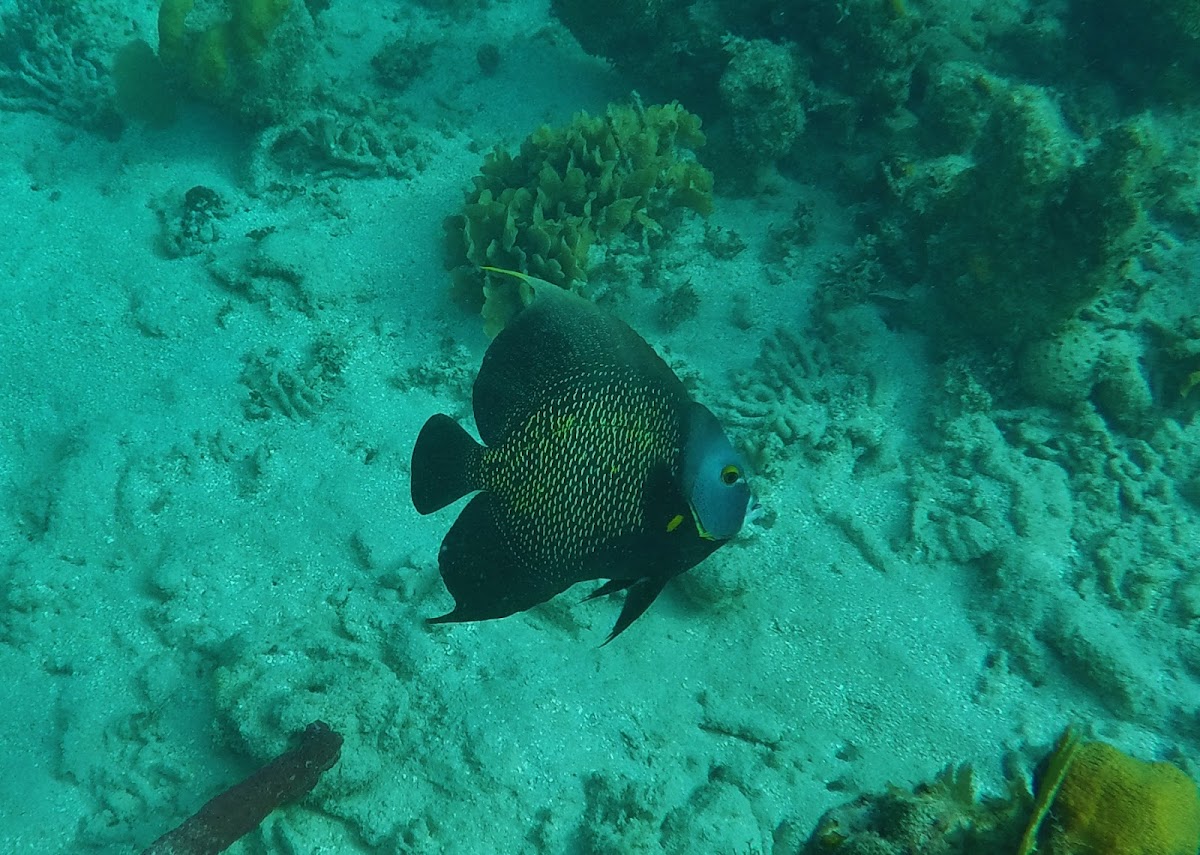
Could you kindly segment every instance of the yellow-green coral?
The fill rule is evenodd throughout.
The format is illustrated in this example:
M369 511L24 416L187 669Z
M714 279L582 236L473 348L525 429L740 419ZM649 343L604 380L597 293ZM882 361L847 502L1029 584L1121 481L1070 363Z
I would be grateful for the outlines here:
M677 103L659 106L610 106L603 116L593 117L580 112L567 127L538 129L524 141L516 157L500 149L487 157L468 197L462 214L446 219L447 263L454 272L457 292L470 304L479 306L482 299L482 280L477 268L490 266L523 272L566 288L586 281L589 249L622 233L634 235L663 231L662 219L673 209L688 208L706 215L712 208L712 176L692 155L704 141L699 119Z
M177 66L181 64L186 52L186 18L193 8L194 0L163 0L159 10L158 21L159 43L159 57L165 64Z
M290 5L290 0L242 0L231 5L230 28L234 45L243 57L253 58L259 56L265 51L270 35L282 21Z
M220 102L225 100L240 67L257 60L265 52L271 34L281 23L290 5L290 0L225 0L227 17L196 30L188 29L187 20L194 8L194 0L163 0L158 17L159 41L159 57L167 70L181 80L195 96Z
M1035 850L1053 855L1195 855L1200 845L1200 791L1188 776L1172 764L1146 762L1127 755L1109 744L1098 742L1080 744L1069 730L1057 746L1041 788L1044 794L1018 853L1024 855ZM1038 847L1039 833L1045 845Z

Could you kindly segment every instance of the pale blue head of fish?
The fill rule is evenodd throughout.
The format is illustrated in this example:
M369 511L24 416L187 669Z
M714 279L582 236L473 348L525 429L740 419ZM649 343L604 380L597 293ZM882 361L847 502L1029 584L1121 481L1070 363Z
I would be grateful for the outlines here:
M742 527L751 496L743 462L733 448L714 415L703 405L693 402L689 416L682 460L682 486L701 537L708 540L724 541L733 537Z

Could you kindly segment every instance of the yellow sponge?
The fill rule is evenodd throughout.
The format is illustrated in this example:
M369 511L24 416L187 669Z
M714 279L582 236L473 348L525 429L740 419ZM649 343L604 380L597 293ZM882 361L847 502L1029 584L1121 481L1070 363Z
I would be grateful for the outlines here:
M1194 781L1173 764L1138 760L1103 742L1081 744L1073 751L1050 809L1051 817L1048 852L1068 855L1195 855L1200 847L1200 794Z

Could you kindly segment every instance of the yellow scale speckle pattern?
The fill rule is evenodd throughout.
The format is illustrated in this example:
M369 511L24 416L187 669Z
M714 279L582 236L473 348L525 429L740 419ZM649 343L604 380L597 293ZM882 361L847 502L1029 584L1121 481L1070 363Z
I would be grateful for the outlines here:
M608 369L582 365L580 371L564 378L546 393L542 406L499 447L482 452L480 483L497 497L508 547L534 565L553 566L575 565L617 537L644 530L644 494L648 477L655 467L668 466L672 476L680 438L680 427L670 401L650 387L628 385L628 378Z

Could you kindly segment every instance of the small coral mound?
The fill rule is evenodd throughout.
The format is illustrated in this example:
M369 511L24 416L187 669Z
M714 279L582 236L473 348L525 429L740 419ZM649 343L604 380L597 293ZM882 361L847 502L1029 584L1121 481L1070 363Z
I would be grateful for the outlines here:
M605 115L596 118L580 112L566 128L541 127L526 139L515 157L500 149L488 155L467 196L463 213L446 219L447 265L453 271L456 293L468 306L481 307L483 280L477 268L489 266L522 272L566 288L587 282L589 249L622 234L640 238L666 230L665 220L672 211L683 207L706 215L712 208L712 176L695 158L693 151L705 143L699 119L677 103L645 107L636 103L631 106L610 106Z
M809 839L798 852L802 855L904 855L917 852L928 855L1009 855L1015 847L1014 827L1024 799L1015 791L1010 798L977 800L971 767L947 767L932 783L922 784L911 791L891 786L885 794L862 796L855 801L826 813Z

